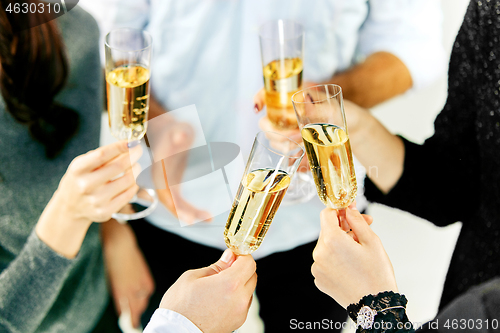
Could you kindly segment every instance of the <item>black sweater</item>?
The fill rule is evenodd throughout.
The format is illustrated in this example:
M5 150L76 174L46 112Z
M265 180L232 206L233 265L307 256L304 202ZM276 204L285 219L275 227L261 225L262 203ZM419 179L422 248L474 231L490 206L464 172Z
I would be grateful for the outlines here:
M500 274L500 74L500 0L472 0L456 40L450 60L448 98L445 106L435 121L435 134L422 145L416 145L405 140L405 153L404 172L395 187L387 195L383 194L367 179L365 192L368 199L405 210L428 220L439 226L445 226L458 221L464 222L451 262L444 287L440 308L471 287Z

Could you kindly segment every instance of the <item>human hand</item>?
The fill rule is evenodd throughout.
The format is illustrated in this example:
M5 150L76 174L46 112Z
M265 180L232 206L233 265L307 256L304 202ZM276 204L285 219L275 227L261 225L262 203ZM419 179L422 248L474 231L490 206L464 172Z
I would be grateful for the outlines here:
M270 120L267 115L259 119L259 126L262 131L268 131L278 133L294 141L299 144L302 144L303 140L299 128L293 128L285 129L274 126ZM261 89L254 97L255 107L254 109L256 113L260 113L265 105L265 90ZM270 141L271 146L281 151L285 151L282 148L282 142L277 141L275 140L279 140L279 136L273 136L272 139L268 137ZM300 164L297 169L298 172L305 172L310 169L309 164L307 158L303 158Z
M59 203L75 220L83 220L91 222L104 222L109 220L112 214L118 211L131 200L139 188L135 182L134 173L139 174L140 167L137 162L142 154L142 148L138 146L129 149L126 141L120 141L89 152L74 159L63 177L54 196Z
M364 218L356 209L346 208L346 218L352 232L347 233L339 227L338 211L326 208L321 212L321 230L317 245L313 253L314 263L311 269L312 273L315 278L315 283L318 289L332 297L344 308L353 303L357 303L363 297L369 294L376 294L383 291L391 291L398 292L397 286L392 265L379 238L371 229Z
M105 264L112 295L117 313L120 315L124 312L130 311L132 327L139 327L141 316L148 306L150 296L154 293L155 284L147 263L137 243L132 228L127 224L121 224L113 220L101 225L101 231Z
M56 191L44 210L35 228L38 237L56 252L68 258L74 258L79 251L88 229L93 222L104 222L109 220L112 214L118 211L130 201L138 189L133 175L139 173L140 166L136 163L142 154L140 146L129 149L125 140L96 149L78 157L73 160L62 178Z
M255 113L259 113L263 108L266 104L265 97L265 89L263 88L257 92L254 96L254 111ZM318 85L319 83L304 81L302 89L304 89Z
M256 266L255 262L250 255L236 257L229 248L216 263L204 268L186 271L166 292L159 307L174 311L186 317L205 333L218 332L216 333L231 332L242 326L245 321L257 281Z

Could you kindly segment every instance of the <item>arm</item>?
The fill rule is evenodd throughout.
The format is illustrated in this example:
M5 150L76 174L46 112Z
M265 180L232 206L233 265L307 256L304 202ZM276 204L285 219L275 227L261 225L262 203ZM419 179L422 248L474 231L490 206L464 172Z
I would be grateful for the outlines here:
M369 175L370 179L365 182L365 194L368 199L405 210L441 226L460 221L468 220L479 207L480 199L478 184L481 184L481 159L479 143L477 137L476 119L478 110L484 107L473 86L479 86L484 82L484 78L476 75L476 66L482 66L480 55L475 48L476 38L468 38L476 33L475 27L468 29L476 14L473 6L469 6L467 16L457 38L450 62L449 71L448 98L443 110L437 117L435 123L435 134L420 146L403 139L405 153L403 171L400 178L387 195L381 192L388 192L379 185L375 175ZM364 159L353 146L354 154L360 159ZM364 162L368 168L372 164ZM490 40L484 40L484 46ZM446 206L447 210L439 209Z
M337 73L328 83L334 83L342 86L345 98L352 101L361 106L369 108L374 106L406 91L413 87L420 88L426 86L445 73L446 66L443 46L441 42L441 9L438 1L430 0L408 0L404 1L370 0L369 5L369 14L359 33L358 50L364 61L341 73Z
M377 52L368 56L366 60L341 73L336 74L327 83L333 83L341 86L344 97L349 100L363 107L370 108L395 96L403 93L412 87L412 77L406 65L396 56L387 52Z
M0 275L0 327L13 332L34 332L40 324L51 307L64 283L66 275L72 264L72 258L76 257L88 229L93 221L102 222L110 218L111 214L126 204L137 190L130 165L130 158L137 160L142 151L135 149L130 157L126 142L119 142L82 155L73 161L65 174L21 252ZM112 181L118 175L124 172L124 176Z
M147 263L137 243L135 235L129 224L121 224L112 219L112 220L101 225L101 230L102 244L107 275L116 310L119 315L124 311L130 311L132 327L139 327L141 317L149 303L149 299L155 288L155 284Z
M367 175L380 191L385 194L389 192L399 180L403 172L404 167L405 153L403 142L401 138L392 134L367 110L363 109L351 102L345 101L345 108L346 118L348 122L349 136L352 149L356 157L366 169Z

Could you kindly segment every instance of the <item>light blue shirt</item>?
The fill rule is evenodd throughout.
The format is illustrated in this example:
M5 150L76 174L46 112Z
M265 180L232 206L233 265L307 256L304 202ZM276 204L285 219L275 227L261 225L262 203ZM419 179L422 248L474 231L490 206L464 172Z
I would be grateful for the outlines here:
M241 146L245 162L258 128L258 116L253 113L253 96L263 85L258 33L259 26L269 20L281 18L295 20L305 27L304 80L317 82L328 79L335 73L346 69L374 52L386 51L395 55L405 63L412 76L414 90L427 85L445 72L446 65L441 36L441 19L440 2L435 0L316 0L312 1L291 0L84 0L80 4L94 14L104 35L113 28L126 26L149 30L153 38L152 93L169 111L195 104L203 131L199 134L208 142L227 141ZM161 205L148 219L151 223L195 242L222 249L226 248L223 233L232 199L222 198L212 190L216 184L207 179L200 188L183 189L184 197L196 206L218 214L210 224L200 223L185 228ZM325 206L315 197L307 203L280 207L262 245L253 255L256 259L275 252L288 250L317 239L320 230L319 213Z

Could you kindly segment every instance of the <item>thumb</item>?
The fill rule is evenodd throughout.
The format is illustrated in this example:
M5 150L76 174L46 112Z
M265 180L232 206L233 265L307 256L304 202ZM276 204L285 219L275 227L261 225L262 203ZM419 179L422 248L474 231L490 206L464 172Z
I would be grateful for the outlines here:
M197 278L205 277L217 274L230 267L235 260L236 260L236 256L230 249L226 249L223 253L220 259L215 263L207 267L203 268L197 270Z
M363 217L357 209L346 208L346 216L347 222L354 233L357 237L360 243L365 243L369 242L372 237L373 232Z

